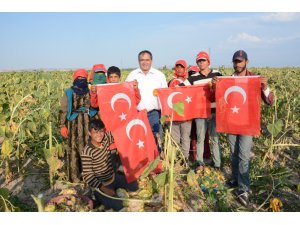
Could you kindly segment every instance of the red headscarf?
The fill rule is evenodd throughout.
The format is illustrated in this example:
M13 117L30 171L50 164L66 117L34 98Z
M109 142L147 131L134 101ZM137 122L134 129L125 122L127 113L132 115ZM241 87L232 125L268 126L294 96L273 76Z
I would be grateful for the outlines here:
M185 68L184 69L183 77L186 78L188 77L187 66L187 64L185 60L178 60L177 62L176 60L175 66L173 78L179 78L178 73L176 66L177 65L181 65Z
M73 76L73 80L74 80L79 77L81 77L88 78L88 74L86 70L84 69L78 69L74 72Z
M96 71L101 71L105 73L107 72L106 68L104 64L95 64L92 69L90 74L89 81L90 83L93 79L94 73Z

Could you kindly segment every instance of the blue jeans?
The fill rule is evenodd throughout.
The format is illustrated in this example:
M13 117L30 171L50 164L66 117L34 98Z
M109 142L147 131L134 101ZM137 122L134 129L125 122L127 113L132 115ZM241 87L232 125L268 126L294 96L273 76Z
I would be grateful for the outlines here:
M212 152L212 156L215 168L216 167L220 167L221 165L221 156L218 133L216 131L216 122L215 113L212 113L210 119L205 119L201 118L195 119L196 124L197 142L196 146L197 150L197 154L196 159L198 164L203 164L204 142L207 129L208 129L209 135L211 139L212 143L211 148Z
M160 154L162 149L157 139L157 135L159 136L161 141L162 141L162 127L160 121L161 115L161 111L159 110L152 110L147 113L147 115L152 131L153 134L155 139L156 144L158 148Z
M231 159L232 175L232 179L238 183L238 190L241 191L249 191L250 187L250 178L249 174L250 162L250 154L253 143L253 136L240 135L236 135L230 134L228 135L231 151Z
M115 176L115 180L111 184L106 187L108 187L114 190L119 189L117 188L122 188L128 191L134 192L134 191L138 190L138 185L137 181L135 181L131 183L127 183L125 176L121 174L116 173ZM97 201L98 202L102 204L107 208L109 209L111 208L117 211L121 210L123 207L123 201L119 200L112 199L105 196L96 191L94 191L94 194ZM119 197L116 195L112 197Z

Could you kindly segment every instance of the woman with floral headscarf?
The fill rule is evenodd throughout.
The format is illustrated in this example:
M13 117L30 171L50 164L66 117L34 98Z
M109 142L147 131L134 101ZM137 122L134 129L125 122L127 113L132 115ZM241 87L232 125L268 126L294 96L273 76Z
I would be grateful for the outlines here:
M88 86L88 72L84 69L79 69L74 72L73 77L73 83L72 87L68 88L65 92L61 100L60 121L60 132L63 137L67 139L68 149L67 153L68 157L67 163L68 173L68 177L71 182L77 182L81 180L81 168L80 153L87 143L89 138L88 131L88 126L89 122L92 117L97 117L97 110L90 107L91 95Z

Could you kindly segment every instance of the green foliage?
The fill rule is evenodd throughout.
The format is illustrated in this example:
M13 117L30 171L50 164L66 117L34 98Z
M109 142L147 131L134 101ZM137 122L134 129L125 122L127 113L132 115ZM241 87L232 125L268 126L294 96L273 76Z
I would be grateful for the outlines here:
M167 184L167 182L168 172L166 171L164 172L163 172L158 175L154 178L154 180L159 187L162 187Z
M271 135L273 135L275 137L281 132L283 127L283 123L282 120L279 120L277 121L273 124L269 124L268 123L267 128Z
M149 164L145 169L141 175L140 179L143 179L148 176L150 172L154 170L157 166L160 160L160 157L158 157L150 163Z
M160 117L162 118L160 120L161 124L164 124L167 120L168 119L172 118L168 115L164 115Z
M0 188L0 212L10 212L19 211L19 209L12 204L9 199L9 194L10 196L9 190L5 188Z
M1 156L1 157L3 160L8 159L9 159L9 158L11 154L13 149L12 145L11 140L7 139L5 140L4 141L2 145Z
M59 152L60 152L62 147L61 144L57 144L56 146L44 149L44 153L46 161L49 167L49 173L51 186L52 186L54 182L53 178L54 180L55 175L58 175L58 171L62 168L64 164L63 161L60 160L58 156L59 156Z
M0 188L0 194L4 199L8 199L9 195L9 190L5 188Z
M197 181L196 175L193 170L190 170L188 174L187 175L187 183L192 187L199 190L200 189L199 185Z
M0 159L4 159L12 165L16 165L15 159L23 160L30 157L40 159L45 157L53 180L55 179L62 162L58 159L64 155L63 140L60 136L58 122L58 113L60 109L59 101L63 94L65 89L72 85L72 71L23 71L19 72L0 72L0 139L3 140ZM300 68L250 68L250 70L268 78L268 82L271 89L276 91L276 104L272 106L261 105L261 136L254 139L254 147L255 157L252 161L250 173L253 181L253 192L258 196L254 198L257 204L262 204L272 189L272 181L276 191L287 186L297 192L297 185L290 186L288 181L289 171L280 170L286 167L285 159L290 163L300 161L300 157L291 157L291 153L298 149L300 137L300 116L299 112L300 104L299 90L300 86L299 78L300 74ZM170 164L179 159L170 152L164 156L168 162L165 166L166 171L153 178L151 188L164 186L168 192L171 188L175 190L166 201L170 201L171 208L175 208L176 202L171 203L173 199L177 200L180 190L190 190L185 193L186 199L193 198L194 210L211 211L234 211L238 209L229 203L230 194L222 191L217 194L210 192L209 196L205 196L207 202L204 207L199 207L200 194L194 190L193 173L189 173L184 179L185 186L178 189L180 175L175 166ZM226 136L221 141L224 157L223 163L229 166L229 149ZM181 116L184 112L183 104L179 102L173 105L173 110ZM215 183L209 174L207 178L198 180L198 187L206 181L209 187ZM222 66L218 69L226 76L232 75L233 69ZM51 129L51 140L56 142L52 146L45 148L44 144L49 138L49 129ZM164 73L168 81L172 78L173 71L164 68ZM5 202L11 211L17 210L8 203L7 192L4 191ZM155 162L154 160L145 171L144 177L151 172ZM122 75L123 81L131 70L123 70ZM160 118L163 123L172 115ZM146 196L146 192L140 195ZM288 154L286 158L283 154Z

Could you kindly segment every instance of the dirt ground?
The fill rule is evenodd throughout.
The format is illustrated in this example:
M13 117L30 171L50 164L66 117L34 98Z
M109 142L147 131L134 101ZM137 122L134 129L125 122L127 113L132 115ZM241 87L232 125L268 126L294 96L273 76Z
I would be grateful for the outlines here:
M65 182L56 181L52 190L50 187L47 168L37 165L39 164L32 159L28 159L25 163L24 161L21 175L15 175L10 183L5 184L4 168L0 168L0 188L6 188L10 191L13 202L22 211L37 211L37 207L31 195L43 197L42 198L46 204L51 198L56 196L64 189L72 187L75 188L78 193L91 197L91 190L82 184L75 185ZM271 195L280 199L283 204L283 211L288 212L300 212L300 196L297 192L297 186L300 182L299 173L300 175L299 167L299 163L296 158L297 152L294 152L295 157L289 154L285 157L290 157L290 161L286 164L289 168L291 172L288 177L287 181L288 185L282 188L275 189ZM253 190L251 200L250 198L251 204L249 208L240 211L256 211L260 206L262 200L268 198L268 193L257 195L257 190ZM225 177L229 179L231 171L229 166L225 166L223 170ZM238 211L241 206L239 203L233 203L233 211ZM268 208L269 200L259 211L269 211ZM151 207L146 210L151 212ZM258 199L260 199L260 204L258 200Z

